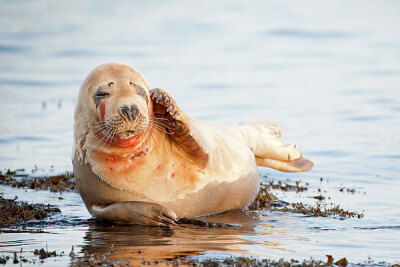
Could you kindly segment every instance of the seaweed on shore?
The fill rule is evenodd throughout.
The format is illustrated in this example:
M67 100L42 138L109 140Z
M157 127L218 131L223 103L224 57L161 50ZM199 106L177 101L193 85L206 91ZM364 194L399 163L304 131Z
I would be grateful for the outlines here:
M72 257L72 265L87 264L99 266L123 266L140 265L163 266L202 266L206 267L231 266L302 266L306 267L311 266L328 266L324 261L314 259L299 261L294 259L288 260L282 259L276 260L265 258L264 259L242 256L238 257L220 258L196 259L184 257L180 257L172 259L158 260L148 260L144 257L139 261L134 263L126 259L122 259L115 261L108 259L107 256L111 254L117 254L119 251L111 251L101 256L94 254L89 255L85 253L83 257ZM140 254L141 250L136 252Z
M341 218L349 217L350 218L363 218L364 214L356 212L345 210L338 205L331 204L331 207L329 207L325 204L317 203L313 205L301 203L293 203L288 207L280 204L276 205L275 203L279 202L277 198L271 193L271 188L286 191L290 188L294 191L299 192L303 191L308 189L306 187L300 186L298 182L296 182L296 186L294 186L287 184L284 186L280 183L269 182L268 184L261 185L259 192L255 200L249 207L250 210L258 210L267 209L273 211L287 212L296 213L300 213L309 216L320 217L337 216ZM320 196L312 197L322 201L324 198L321 194Z
M276 189L284 191L294 191L297 193L301 192L306 191L309 189L305 186L300 185L301 181L295 181L295 185L293 185L286 183L283 184L281 181L278 181L278 183L274 183L274 181L270 181L269 184L269 185L272 189Z
M26 174L18 174L17 170L13 171L8 170L5 174L0 174L0 184L13 187L20 188L26 188L38 190L49 190L53 192L72 191L76 191L76 186L73 174L68 172L64 174L54 176L46 177L30 177Z
M276 200L278 200L276 196L273 195L270 191L271 184L267 184L265 185L261 184L258 194L256 198L252 204L248 207L251 210L258 210L262 209L269 208L271 203Z
M277 208L276 207L272 208L273 211L290 212L295 213L299 213L310 216L319 217L338 216L342 218L346 217L350 217L363 218L364 214L356 212L345 210L338 205L331 204L331 207L318 203L314 206L309 204L305 204L300 202L301 203L291 203L291 207L287 207Z
M173 259L157 260L148 260L144 257L136 262L133 262L128 259L120 259L116 261L108 259L107 256L113 254L118 254L118 251L110 251L100 256L97 254L90 254L85 253L83 257L71 257L72 261L71 260L72 265L88 264L98 266L128 266L135 265L164 266L168 266L217 267L222 266L226 267L247 266L272 266L281 267L298 266L307 267L338 266L345 267L349 265L354 266L376 266L375 262L369 259L367 262L361 263L349 263L345 257L335 261L331 255L327 255L327 260L325 261L311 258L303 260L289 259L280 259L278 260L266 258L259 258L244 256L233 257L213 258L199 259L184 257L178 257ZM380 262L378 266L383 266L398 267L398 264L391 264L384 262ZM140 250L135 253L141 254Z
M3 194L0 194L0 210L2 211L0 215L0 227L9 226L18 223L28 221L34 219L38 220L42 220L51 213L60 212L60 210L49 205L29 204L25 202L17 202L17 196L13 199L7 199L3 198Z
M55 250L49 252L47 248L35 249L33 253L39 259L28 257L27 259L22 253L22 248L19 254L15 250L13 257L6 255L0 256L0 264L5 264L11 259L15 265L20 261L31 264L42 263L49 258L69 256L71 260L70 265L75 266L140 266L144 265L155 266L188 266L215 267L224 266L228 267L245 266L270 266L285 267L294 266L311 267L334 266L346 267L347 266L376 266L399 267L399 264L392 264L385 262L379 262L378 266L370 257L367 261L360 263L349 263L345 257L335 261L332 255L326 255L326 261L311 258L302 260L290 259L274 259L246 256L216 257L212 257L203 259L199 259L186 256L177 256L173 258L158 259L156 260L138 256L144 252L140 249L130 250L130 254L138 254L137 257L131 257L127 258L121 257L108 257L119 253L124 252L128 250L115 250L114 248L104 253L95 252L90 254L85 250L78 254L74 252L74 247L73 245L69 254L63 251L58 254Z
M257 196L255 200L249 207L250 210L254 210L267 209L274 205L278 200L278 198L272 194L271 189L279 190L284 191L294 191L297 193L302 192L307 190L309 189L305 186L300 185L301 181L297 181L296 180L295 185L293 185L286 183L283 184L280 180L276 183L273 181L269 181L268 183L260 185L260 189Z

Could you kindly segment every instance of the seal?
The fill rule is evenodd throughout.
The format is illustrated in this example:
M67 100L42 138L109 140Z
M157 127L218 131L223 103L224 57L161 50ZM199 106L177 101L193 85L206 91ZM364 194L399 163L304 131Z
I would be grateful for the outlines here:
M76 182L81 196L88 210L96 219L124 223L160 226L168 226L176 223L177 218L192 217L215 214L230 210L243 209L253 202L259 190L259 176L257 166L267 166L281 171L296 172L309 170L314 166L311 161L303 157L299 148L292 144L286 145L281 140L281 131L276 125L266 122L250 123L242 126L212 125L195 120L182 111L170 94L159 88L150 90L149 85L140 73L127 65L112 63L99 66L92 71L81 86L75 111L74 142L72 160Z

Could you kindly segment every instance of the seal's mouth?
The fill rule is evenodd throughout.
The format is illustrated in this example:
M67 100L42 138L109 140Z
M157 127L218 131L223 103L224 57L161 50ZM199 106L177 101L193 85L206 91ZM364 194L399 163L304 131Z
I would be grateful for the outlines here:
M122 133L118 135L119 139L121 139L122 140L131 138L142 133L145 129L129 129L131 130L127 130Z
M149 131L148 129L145 129L139 133L137 132L139 131L130 130L126 131L123 133L118 135L114 134L109 134L110 131L97 131L95 132L96 136L100 143L105 143L110 145L114 145L120 147L135 147L139 145L146 137Z
M147 117L146 114L138 113L135 120L127 120L117 114L114 115L114 116L103 121L99 121L97 127L96 124L93 128L100 148L101 144L105 144L112 145L120 147L131 147L138 146L146 138L148 133L150 130L150 117Z

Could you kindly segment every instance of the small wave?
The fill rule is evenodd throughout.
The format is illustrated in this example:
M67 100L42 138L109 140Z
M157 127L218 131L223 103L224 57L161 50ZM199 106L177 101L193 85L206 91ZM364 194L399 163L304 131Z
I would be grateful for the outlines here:
M14 137L4 138L0 138L0 143L14 143L20 141L48 141L51 139L47 138L32 136L16 136Z
M74 57L91 56L95 56L98 54L94 52L95 51L84 49L68 49L64 50L61 50L56 52L54 55L58 57Z
M322 151L315 151L307 152L311 155L317 156L330 157L344 157L349 155L350 153L345 151L333 150L324 150Z
M352 116L354 117L350 117L346 118L346 120L353 121L365 122L381 120L384 117L376 116Z
M24 47L12 45L8 45L0 44L0 53L17 53L26 51L27 49Z
M39 87L52 87L57 86L74 85L78 85L82 82L78 81L53 81L33 80L24 80L4 79L0 79L0 85L17 86Z
M395 225L393 226L373 226L367 227L369 226L365 227L354 227L354 229L365 230L382 230L386 229L393 230L400 230L400 225Z
M311 31L292 29L278 29L267 32L267 35L286 37L294 38L313 39L332 39L347 38L355 36L355 34L353 33L349 33L337 31Z

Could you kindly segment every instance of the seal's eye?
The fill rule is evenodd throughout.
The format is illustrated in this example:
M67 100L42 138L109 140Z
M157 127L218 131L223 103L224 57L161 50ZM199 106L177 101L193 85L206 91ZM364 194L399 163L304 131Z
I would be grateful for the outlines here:
M142 97L146 100L146 103L148 103L148 96L145 89L142 87L130 81L129 83L132 87L136 88L137 92L138 95Z
M101 99L106 97L110 94L106 92L97 91L99 92L96 92L95 97Z
M109 93L101 91L97 91L94 95L94 100L97 108L101 100L102 99L110 95L109 94Z
M145 91L141 91L137 93L139 94L137 95L139 95L145 99L146 101L147 102L148 102L148 98L146 92Z

